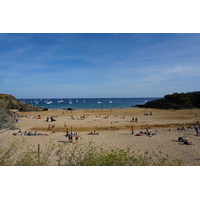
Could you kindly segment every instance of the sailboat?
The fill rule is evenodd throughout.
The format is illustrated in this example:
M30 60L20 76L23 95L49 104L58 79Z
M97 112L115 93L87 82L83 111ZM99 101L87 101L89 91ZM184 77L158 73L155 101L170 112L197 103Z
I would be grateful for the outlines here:
M51 98L48 102L48 99L46 102L47 104L51 104L52 103Z
M67 103L72 104L73 103L69 98L69 102Z
M77 98L76 101L77 102L78 102Z
M112 100L110 98L109 103L112 103Z
M60 103L65 102L61 99L59 100L58 98L58 103Z
M34 102L37 104L38 104L38 102L35 98Z
M101 101L99 101L99 98L97 103L101 103Z

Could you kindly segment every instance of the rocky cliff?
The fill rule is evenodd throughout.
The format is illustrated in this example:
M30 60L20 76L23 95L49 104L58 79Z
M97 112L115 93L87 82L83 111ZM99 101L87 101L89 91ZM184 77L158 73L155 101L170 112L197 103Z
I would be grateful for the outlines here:
M31 104L25 104L25 103L18 100L13 96L12 95L4 94L0 94L0 108L11 109L16 109L22 112L33 111L42 111L47 110L47 108L37 107L39 106L34 106Z
M184 106L173 103L167 101L163 98L164 99L159 99L148 102L146 104L142 105L136 105L136 107L145 108L151 108L166 109L183 109L184 107Z
M29 111L42 111L47 110L47 108L43 108L31 105L28 105L23 102L20 101L15 98L14 96L6 94L0 94L0 130L8 128L13 129L15 128L15 123L13 123L11 119L12 119L15 117L19 117L19 114L14 112L10 111L10 109L16 109L22 112Z
M199 90L194 92L180 93L176 93L165 95L164 98L145 103L144 105L136 105L136 107L149 108L169 109L176 109L195 108L200 108L200 94Z

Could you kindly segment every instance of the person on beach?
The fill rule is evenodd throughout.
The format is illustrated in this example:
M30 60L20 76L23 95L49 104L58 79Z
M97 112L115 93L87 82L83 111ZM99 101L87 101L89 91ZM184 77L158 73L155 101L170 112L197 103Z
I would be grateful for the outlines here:
M184 144L189 145L194 145L186 139L183 139Z
M132 130L132 136L134 133L134 129L132 127L131 132Z
M68 137L69 133L67 129L66 132L66 137Z
M197 127L195 127L195 130L198 136L200 133L200 129Z
M68 137L69 138L69 142L72 143L73 141L73 133L70 133Z
M160 131L156 128L155 131L157 133Z
M75 135L76 144L77 142L78 144L78 138L80 137L78 133Z

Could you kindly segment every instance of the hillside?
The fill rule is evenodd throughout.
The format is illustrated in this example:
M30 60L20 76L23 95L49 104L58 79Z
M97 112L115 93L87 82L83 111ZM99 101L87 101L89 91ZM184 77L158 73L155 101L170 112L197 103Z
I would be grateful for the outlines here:
M190 92L186 93L176 93L165 95L164 98L156 100L149 102L143 105L136 105L136 107L145 108L151 108L168 109L178 109L195 108L200 108L200 92Z
M47 108L37 107L39 106L34 106L31 104L25 104L25 103L18 100L13 96L12 95L4 94L0 94L0 108L11 109L16 109L22 112L33 111L42 111L47 110Z
M20 111L20 112L33 111L43 111L48 109L44 108L43 108L31 105L28 105L16 99L14 96L6 94L0 94L0 130L3 129L8 128L13 129L15 126L15 122L14 124L11 120L14 116L19 117L19 114L18 114L14 112L10 111L10 109L16 109Z

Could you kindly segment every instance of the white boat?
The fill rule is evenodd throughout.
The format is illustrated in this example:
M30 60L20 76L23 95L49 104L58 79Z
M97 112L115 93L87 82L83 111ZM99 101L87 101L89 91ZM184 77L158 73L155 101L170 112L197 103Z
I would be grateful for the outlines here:
M47 99L46 104L50 104L54 102L51 101L51 99L48 101Z
M101 103L101 101L99 101L99 98L97 103Z
M59 100L58 98L58 103L60 103L65 102L61 99Z
M77 98L76 101L77 102L78 102Z
M34 102L37 104L38 104L38 102L35 98Z
M69 102L67 103L72 104L73 103L69 98Z

